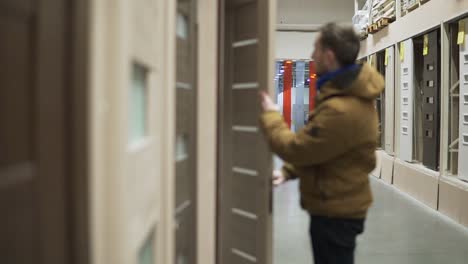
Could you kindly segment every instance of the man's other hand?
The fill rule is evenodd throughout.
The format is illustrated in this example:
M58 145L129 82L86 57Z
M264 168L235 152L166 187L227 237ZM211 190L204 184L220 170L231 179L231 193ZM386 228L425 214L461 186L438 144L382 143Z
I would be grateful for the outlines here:
M275 104L267 93L263 91L260 91L260 97L263 110L264 111L279 111L279 106Z
M276 186L282 185L282 184L286 182L286 179L281 170L274 170L273 173L273 185Z

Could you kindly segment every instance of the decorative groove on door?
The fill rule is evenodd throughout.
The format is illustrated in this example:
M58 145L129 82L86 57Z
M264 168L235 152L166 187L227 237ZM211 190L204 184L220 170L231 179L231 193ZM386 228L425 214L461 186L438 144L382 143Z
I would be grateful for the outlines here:
M258 39L247 39L249 40L244 40L235 42L232 44L233 48L237 48L242 47L254 45L258 44Z
M254 257L240 250L233 248L232 249L232 253L233 253L243 258L252 262L253 263L257 263L257 258Z
M237 173L246 175L251 176L258 176L258 171L254 170L248 169L237 167L233 167L232 171Z
M188 90L192 89L192 85L188 83L178 82L176 82L176 88L180 89L184 89Z
M257 215L247 211L236 208L233 208L232 211L233 213L252 220L257 220L258 218L258 216Z
M232 88L235 89L257 89L259 86L259 84L255 82L251 82L249 83L241 83L233 84Z
M248 126L233 126L232 129L233 131L240 132L257 133L258 133L259 130L258 127Z
M185 211L185 210L191 206L191 202L192 201L189 200L185 201L180 205L176 207L175 211L175 215L179 215Z

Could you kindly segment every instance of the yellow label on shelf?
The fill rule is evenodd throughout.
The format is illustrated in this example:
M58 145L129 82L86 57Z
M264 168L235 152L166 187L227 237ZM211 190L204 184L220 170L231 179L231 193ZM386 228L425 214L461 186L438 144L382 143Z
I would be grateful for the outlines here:
M400 60L403 61L404 61L405 53L405 51L404 42L401 42L400 45Z
M424 56L428 55L429 47L429 40L428 35L424 35L424 41L423 52L423 56Z
M385 66L389 65L388 64L388 61L389 51L387 48L385 51Z
M464 44L465 38L465 21L461 20L463 21L459 21L459 27L457 43L459 45Z

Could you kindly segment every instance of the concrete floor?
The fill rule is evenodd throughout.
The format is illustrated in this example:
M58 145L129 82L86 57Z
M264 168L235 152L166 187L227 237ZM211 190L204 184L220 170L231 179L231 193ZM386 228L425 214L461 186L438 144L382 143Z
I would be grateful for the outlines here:
M441 264L468 264L468 230L435 211L419 203L413 199L379 180L373 178L372 183L375 201L369 213L364 234L358 237L358 246L356 252L356 264ZM274 264L302 264L313 263L310 248L308 233L308 226L309 222L308 215L299 208L298 181L293 181L276 188L274 202Z

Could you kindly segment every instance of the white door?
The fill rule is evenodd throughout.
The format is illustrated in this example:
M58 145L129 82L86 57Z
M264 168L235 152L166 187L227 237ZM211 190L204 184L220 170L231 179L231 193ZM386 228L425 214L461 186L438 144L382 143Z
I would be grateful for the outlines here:
M414 95L414 59L413 40L410 39L400 43L400 58L401 62L400 85L401 92L400 93L400 125L400 159L410 162L413 162L413 117Z

